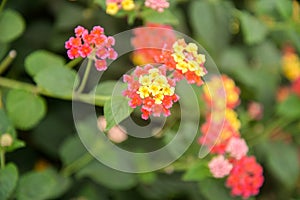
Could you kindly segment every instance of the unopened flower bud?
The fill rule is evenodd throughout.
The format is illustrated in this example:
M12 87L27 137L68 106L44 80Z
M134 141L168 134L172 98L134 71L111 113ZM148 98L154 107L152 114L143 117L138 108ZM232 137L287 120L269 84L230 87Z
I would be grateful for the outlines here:
M13 139L11 135L7 133L3 134L0 138L0 143L1 147L8 147L12 145L13 141Z

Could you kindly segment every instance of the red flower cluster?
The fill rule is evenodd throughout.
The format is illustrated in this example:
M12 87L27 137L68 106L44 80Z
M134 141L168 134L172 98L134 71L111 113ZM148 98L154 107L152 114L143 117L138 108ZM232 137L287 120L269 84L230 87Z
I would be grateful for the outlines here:
M235 84L233 80L223 74L221 77L213 77L204 88L204 99L210 107L214 107L214 114L208 114L206 121L201 128L202 135L199 139L199 143L205 145L210 148L212 154L218 154L209 162L209 167L212 174L215 178L221 178L228 175L226 183L227 187L231 188L231 194L234 196L241 196L245 199L253 195L258 194L259 190L263 183L263 172L262 167L258 164L253 156L249 157L246 155L248 151L248 147L245 141L240 136L239 130L240 128L240 122L237 117L237 113L233 109L240 103L239 96L240 90Z
M155 116L160 116L162 112L166 116L170 115L170 109L174 102L178 101L179 97L175 93L175 82L170 78L166 78L166 66L162 65L155 69L152 65L149 64L143 67L136 67L132 75L124 75L123 79L128 85L128 89L123 92L123 95L130 98L129 105L130 107L135 108L138 106L141 106L142 116L143 119L147 120L152 113L154 117Z
M171 50L173 43L176 41L176 37L171 26L152 23L148 23L145 27L137 28L133 30L134 37L132 38L131 43L135 50L133 54L133 62L137 65L143 65L149 63L155 63L155 57L161 54L161 50L164 48Z
M107 69L107 65L106 60L107 58L112 60L116 59L118 55L116 51L112 47L115 43L115 39L111 36L106 36L104 33L104 29L100 26L96 26L92 29L90 33L86 29L81 26L75 27L75 37L70 37L68 41L67 40L65 44L65 48L68 49L67 53L69 58L72 59L79 57L83 58L88 57L95 61L95 65L97 70L102 71Z
M231 188L232 188L231 193L234 196L241 196L246 199L250 197L251 196L256 195L259 193L259 189L263 183L264 179L263 174L263 170L261 166L257 163L255 157L251 156L249 157L245 156L238 160L234 160L232 161L233 167L228 178L226 182L226 185Z

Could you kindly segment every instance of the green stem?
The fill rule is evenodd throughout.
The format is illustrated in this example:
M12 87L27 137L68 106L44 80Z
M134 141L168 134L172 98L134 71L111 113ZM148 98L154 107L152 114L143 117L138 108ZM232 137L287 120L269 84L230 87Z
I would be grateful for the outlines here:
M4 169L5 165L5 150L1 148L0 151L1 166L1 169Z
M16 52L15 50L11 50L9 53L0 64L0 74L2 74L8 67L14 59L16 56Z
M0 15L1 13L4 8L5 4L6 4L7 0L2 0L0 7Z
M61 170L61 174L65 176L68 176L72 175L72 174L85 166L93 160L93 157L89 154L91 153L85 153L85 154L76 160L65 167Z
M86 85L89 75L92 65L93 60L92 59L88 59L87 67L86 67L84 75L80 85L77 91L75 92L79 93L83 93L82 92L84 89Z
M41 90L37 87L31 84L27 83L21 82L14 80L2 77L0 77L0 86L7 87L7 88L20 89L25 90L32 93L41 93Z
M59 99L68 100L76 100L80 101L94 105L95 104L99 106L103 106L105 101L106 101L112 97L108 96L96 95L95 96L91 94L78 94L62 96L56 95L51 93L44 90L43 89L31 84L18 81L2 77L0 77L0 86L15 89L19 89L27 91L36 94L38 94Z
M72 60L66 64L66 67L71 68L75 67L76 65L82 61L82 58L77 58L73 60Z

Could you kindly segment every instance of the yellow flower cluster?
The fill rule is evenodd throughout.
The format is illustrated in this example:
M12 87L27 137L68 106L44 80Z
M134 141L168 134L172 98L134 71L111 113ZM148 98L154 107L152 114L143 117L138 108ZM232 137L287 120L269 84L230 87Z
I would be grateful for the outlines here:
M205 61L205 55L201 54L198 54L198 48L196 44L192 43L186 44L184 40L185 39L181 39L177 41L176 41L173 46L174 53L172 55L173 58L177 64L176 65L176 69L181 70L183 74L184 74L189 71L193 72L198 76L203 76L206 74L203 67L200 66L203 65Z
M115 15L121 8L126 11L129 11L134 9L135 7L134 1L132 0L123 0L119 2L115 1L117 2L108 2L106 5L106 13L111 15Z
M282 61L283 72L286 77L291 81L293 81L300 77L300 60L296 53L289 52L284 55Z
M149 75L145 75L140 77L139 80L140 86L137 92L140 96L143 99L147 97L151 97L155 100L155 104L161 104L163 99L164 99L164 96L172 96L174 93L175 88L170 86L166 77L160 74L159 70L157 69L150 69L149 71Z

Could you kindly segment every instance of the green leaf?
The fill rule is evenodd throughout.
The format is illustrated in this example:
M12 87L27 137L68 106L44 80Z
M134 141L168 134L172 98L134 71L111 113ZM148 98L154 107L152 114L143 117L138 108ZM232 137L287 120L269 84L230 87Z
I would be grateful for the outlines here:
M16 133L12 123L10 119L7 116L6 112L2 109L0 107L0 134L8 133L12 135L13 139L14 138L16 137Z
M49 67L62 67L65 63L65 62L64 58L53 53L45 50L40 50L36 51L27 56L25 60L25 67L26 71L29 75L34 76L42 70Z
M0 199L3 200L9 199L9 198L12 194L17 184L18 176L18 172L17 168L14 164L10 163L6 165L5 168L0 170Z
M290 95L289 97L282 102L277 106L277 112L280 116L292 119L299 119L300 113L300 99L298 96L294 95Z
M20 148L25 147L25 142L21 140L17 139L14 139L14 140L11 146L5 148L6 153L7 152L11 152L15 150Z
M106 2L103 0L94 0L94 3L98 5L103 9L107 8L106 7Z
M219 51L224 49L228 44L231 36L230 31L230 17L231 19L230 11L232 7L231 3L222 1L193 1L190 5L188 14L190 19L192 28L196 35L201 41L207 47L215 52L219 52Z
M79 24L81 24L81 21L85 18L84 15L84 11L83 7L80 6L71 2L65 2L63 1L57 4L61 7L60 8L56 14L55 27L60 30L68 30L72 29L78 25Z
M223 181L219 179L211 178L206 178L208 179L201 180L199 183L199 187L200 191L207 200L233 200L242 199L240 198L235 198L230 195L230 193L229 189L226 188L225 185L224 181Z
M165 24L169 24L176 25L179 23L178 20L174 14L169 10L168 9L163 12L160 13L154 10L150 9L147 9L142 12L141 11L141 16L145 21L146 22L158 23Z
M22 34L25 28L25 22L22 16L17 12L13 10L4 10L0 15L0 28L1 26L0 33L0 43L8 43L14 40Z
M299 175L299 168L300 168L298 160L297 148L295 146L281 142L275 142L271 143L268 143L265 156L267 166L276 178L280 181L281 181L283 185L290 189L296 187L297 178Z
M6 106L8 115L16 127L23 130L27 130L32 128L39 123L46 113L46 105L44 99L39 96L33 94L26 91L20 90L10 90L8 94L7 93Z
M106 187L113 189L129 189L131 188L137 184L137 179L135 175L133 174L118 171L110 168L102 164L98 161L95 160L82 169L77 173L77 177L79 178L88 177L92 179L94 181Z
M98 87L97 85L95 93L96 95L105 96L112 96L114 89L118 83L117 81L105 81L103 82L98 84Z
M21 178L16 191L17 199L20 200L32 200L32 199L36 200L53 199L57 198L63 194L69 187L71 183L71 182L70 178L62 176L52 169L48 169L43 171L38 172L34 171L27 173L21 177Z
M263 41L265 38L268 32L267 28L259 19L252 15L246 12L241 12L239 16L240 17L241 25L244 37L245 42L250 45L255 44L256 44Z
M275 1L276 3L276 7L282 17L287 20L290 20L292 16L293 5L292 3L294 2L290 1L286 1L280 0L279 1Z
M88 153L86 149L83 145L79 138L76 136L75 136L67 139L62 145L59 151L61 159L64 165L67 165L73 162L84 155L84 154Z
M188 181L197 181L202 180L206 178L211 177L211 174L208 167L208 163L202 160L200 160L194 164L185 172L183 176L183 180Z
M56 95L60 97L65 97L69 98L71 97L73 92L73 88L77 86L78 82L76 78L76 73L75 71L68 68L56 67L52 67L50 68L46 68L37 73L34 79L38 86L42 88L48 92L54 95Z
M0 43L0 60L5 56L9 49L9 45L6 43Z
M118 124L123 120L129 116L133 110L133 109L129 107L128 103L128 99L122 96L113 96L110 100L106 101L105 105L104 106L104 115L107 122L106 131L110 130L112 127Z

